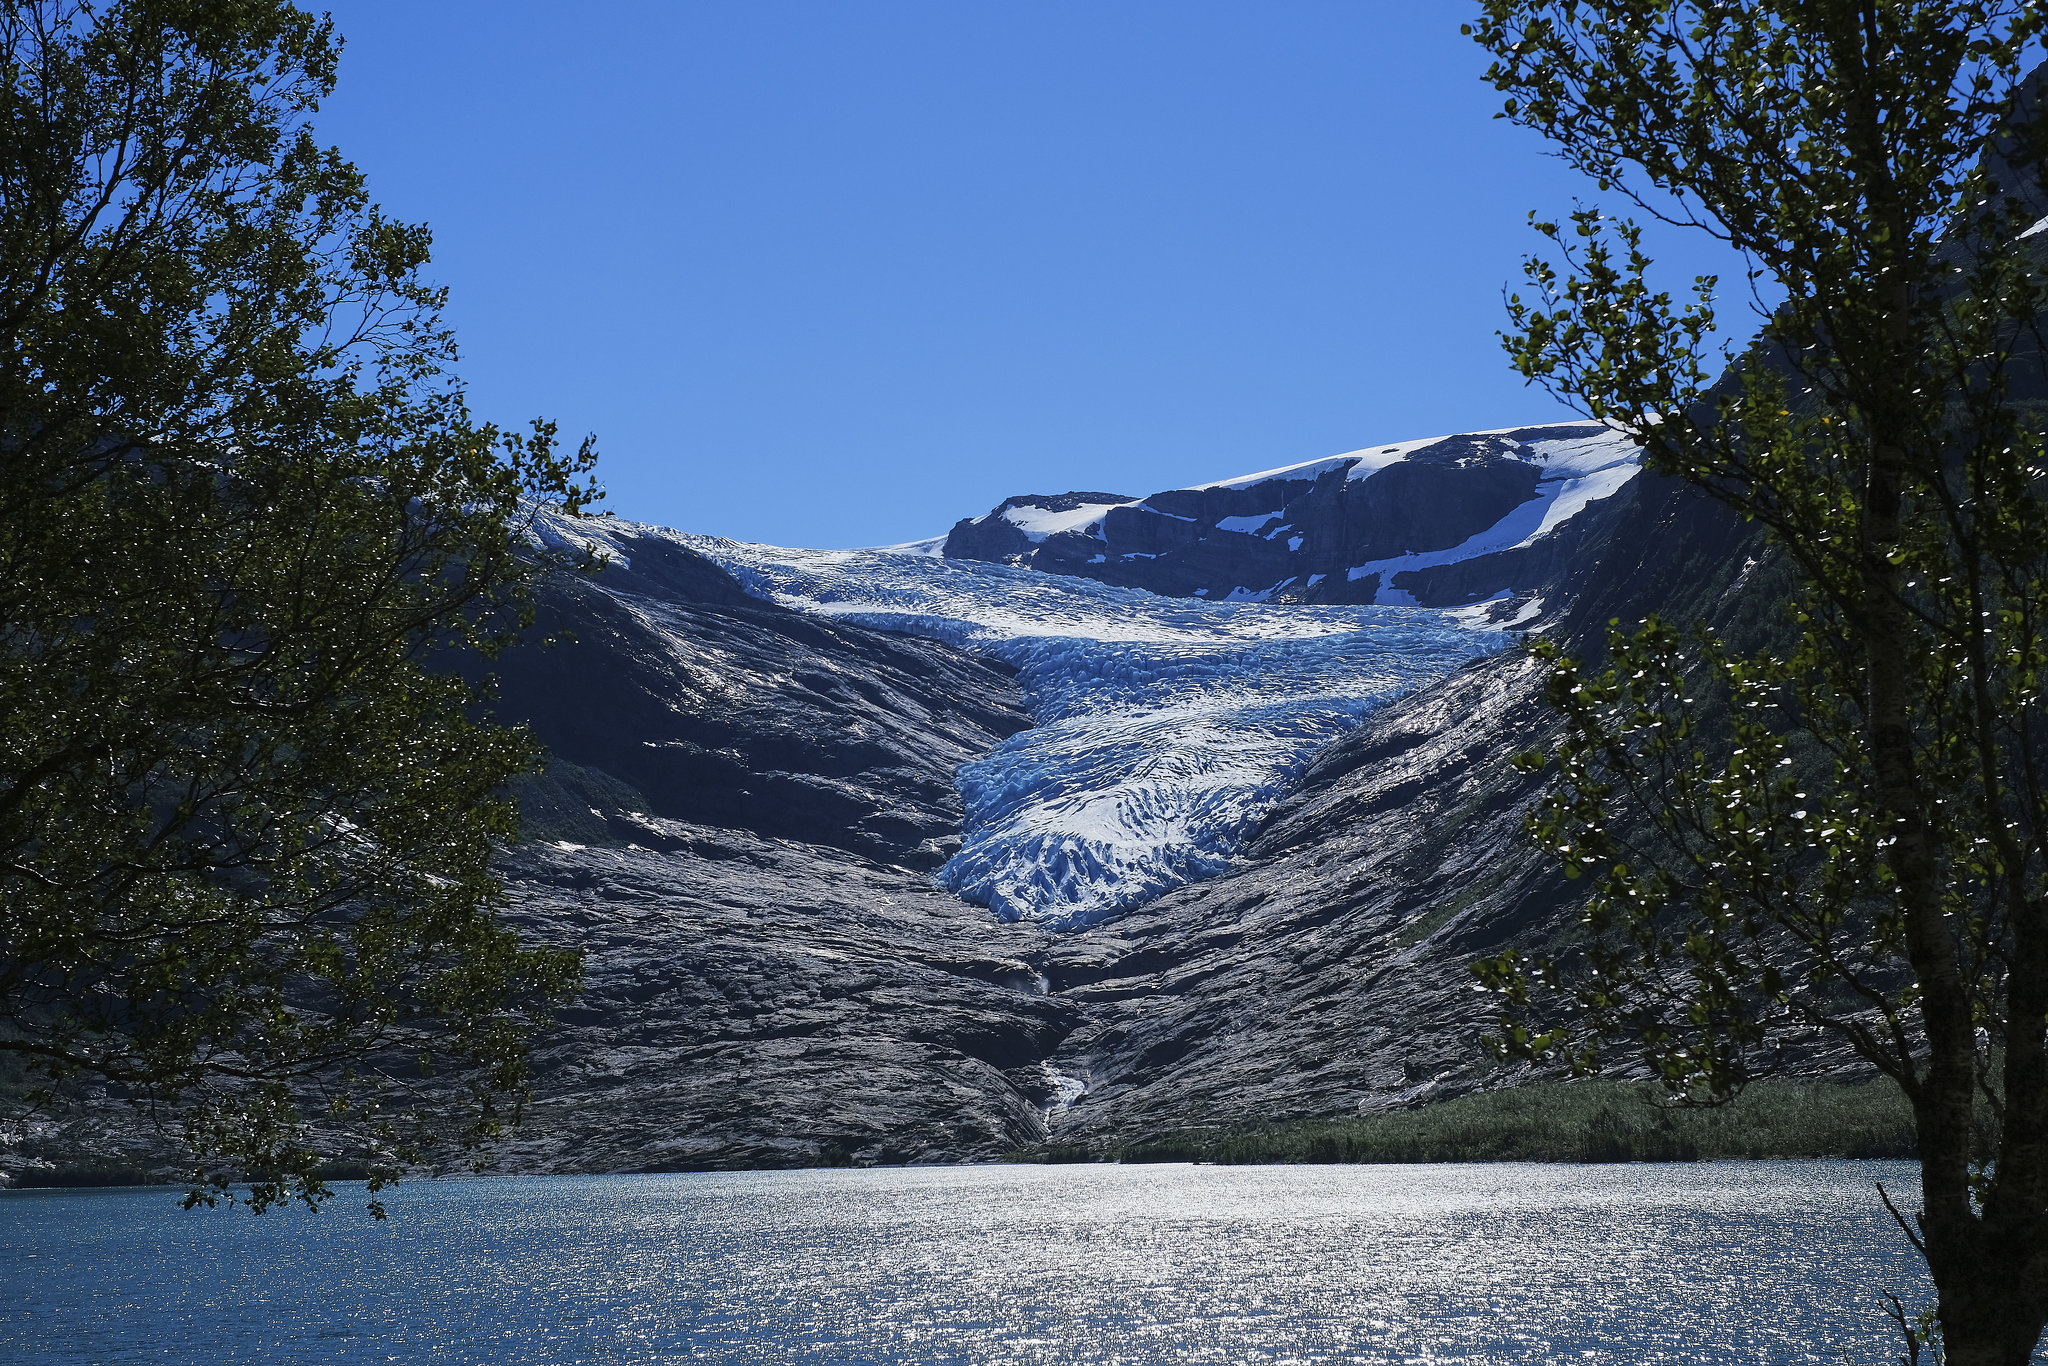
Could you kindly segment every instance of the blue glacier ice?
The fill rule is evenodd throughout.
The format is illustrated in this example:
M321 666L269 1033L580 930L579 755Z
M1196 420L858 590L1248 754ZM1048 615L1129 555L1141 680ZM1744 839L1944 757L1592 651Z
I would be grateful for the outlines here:
M1037 723L957 773L966 809L962 849L937 874L943 886L1007 919L1032 918L1063 929L1092 923L1227 867L1243 840L1318 751L1389 701L1508 641L1504 633L1474 626L1470 615L1387 606L1306 607L1170 598L1037 571L893 552L784 549L633 527L634 533L665 535L721 564L756 595L805 612L941 640L1016 667Z

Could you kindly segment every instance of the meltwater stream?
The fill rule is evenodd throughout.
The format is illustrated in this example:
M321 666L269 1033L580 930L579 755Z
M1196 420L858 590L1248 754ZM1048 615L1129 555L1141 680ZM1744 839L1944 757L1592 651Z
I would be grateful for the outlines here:
M388 1223L371 1223L348 1188L325 1214L180 1211L168 1190L0 1193L0 1361L20 1366L142 1362L425 1363L447 1366L697 1363L841 1366L1251 1366L1255 1363L1640 1366L1650 1363L1876 1363L1898 1359L1879 1297L1922 1302L1927 1287L1873 1188L1913 1189L1906 1163L1808 1162L1596 1167L1513 1165L1222 1168L1177 1166L984 1167L431 1182L400 1187Z
M962 850L938 874L942 885L1006 919L1033 918L1060 928L1084 925L1225 867L1244 837L1318 751L1356 726L1364 715L1475 656L1504 648L1511 638L1468 615L1419 608L1209 603L1009 567L885 552L784 549L634 527L636 533L668 535L726 567L753 593L799 610L941 640L1016 667L1037 724L958 772L965 809Z

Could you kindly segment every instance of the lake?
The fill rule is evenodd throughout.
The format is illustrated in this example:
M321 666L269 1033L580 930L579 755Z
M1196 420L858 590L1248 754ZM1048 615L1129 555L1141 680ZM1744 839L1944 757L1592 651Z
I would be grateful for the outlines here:
M642 1363L1199 1363L1884 1362L1897 1357L1880 1294L1926 1295L1923 1273L1876 1198L1880 1179L1905 1208L1918 1202L1908 1163L1790 1162L1664 1166L1007 1166L417 1182L389 1194L387 1223L362 1215L360 1189L345 1186L327 1212L181 1211L166 1189L6 1192L0 1199L0 1354L5 1363L227 1362Z

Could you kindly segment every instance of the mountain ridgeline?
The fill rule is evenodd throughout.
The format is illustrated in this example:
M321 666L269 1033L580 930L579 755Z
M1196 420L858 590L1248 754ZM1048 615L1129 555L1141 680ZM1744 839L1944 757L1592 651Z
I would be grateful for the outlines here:
M1409 442L1130 500L1092 494L1016 498L932 541L883 553L777 551L607 519L544 519L545 536L599 545L607 567L546 584L535 639L492 662L499 713L532 726L552 758L521 795L529 835L505 856L513 921L529 939L582 951L586 987L536 1048L535 1104L497 1161L513 1172L633 1171L974 1160L1049 1142L1102 1150L1188 1129L1375 1113L1504 1083L1476 1044L1487 1007L1464 967L1473 957L1568 927L1578 893L1521 834L1534 782L1507 761L1548 733L1540 674L1513 636L1532 628L1596 649L1608 618L1661 608L1683 618L1737 614L1757 553L1751 530L1671 482L1641 472L1630 444L1586 423ZM147 1165L150 1140L99 1111L32 1136L13 1163ZM1840 1067L1818 1044L1794 1069Z
M1628 439L1598 424L1582 423L1505 430L1409 442L1132 499L1093 493L1012 496L986 515L959 521L937 549L947 557L1003 563L1174 595L1214 600L1460 606L1491 598L1528 598L1556 579L1584 550L1600 519L1582 514L1611 497L1640 467Z
M1507 761L1548 734L1540 672L1500 626L1543 629L1596 649L1608 619L1651 609L1721 620L1744 609L1736 587L1757 570L1754 532L1676 484L1639 472L1633 449L1605 429L1568 425L1418 442L1134 500L1024 497L957 527L945 543L902 548L963 601L918 597L844 553L777 552L607 520L559 524L552 534L596 540L612 561L593 581L560 580L545 606L577 643L516 651L498 666L504 706L548 741L555 761L527 797L537 836L509 856L519 923L535 938L584 950L589 987L542 1049L534 1117L501 1158L509 1170L599 1171L972 1160L1047 1142L1102 1149L1188 1129L1376 1113L1518 1080L1488 1064L1476 1042L1488 1010L1465 969L1473 957L1568 928L1580 893L1520 831L1535 783ZM1493 642L1368 706L1281 778L1226 851L1151 898L1090 923L997 915L942 889L933 864L1021 798L1011 777L963 806L962 775L1092 718L1038 719L1071 652L1043 647L1078 634L1111 646L1120 628L1043 609L1074 576L1154 592L1283 625L1301 597L1333 581L1392 623L1453 622ZM1144 812L1202 775L1198 742L1162 787L1140 773L1147 754L1101 749L1133 770L1104 792L1058 795L1054 815L1122 797ZM1847 1066L1816 1039L1790 1068L1823 1074ZM839 576L821 587L788 567L823 563Z

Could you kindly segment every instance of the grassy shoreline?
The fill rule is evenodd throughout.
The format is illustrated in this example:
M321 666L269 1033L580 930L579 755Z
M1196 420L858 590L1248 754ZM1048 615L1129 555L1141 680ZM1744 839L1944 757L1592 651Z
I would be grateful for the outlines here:
M1730 1105L1711 1108L1672 1108L1653 1084L1604 1081L1540 1083L1465 1096L1409 1110L1354 1119L1189 1129L1127 1143L1051 1144L1013 1150L1001 1160L1026 1163L1115 1162L1206 1162L1224 1165L1372 1163L1529 1162L1598 1163L1807 1158L1912 1158L1916 1154L1910 1108L1889 1080L1855 1083L1773 1080L1756 1083ZM14 1172L15 1189L177 1184L164 1174L124 1165L82 1165ZM345 1181L363 1173L338 1165L328 1178Z
M1608 1162L1810 1158L1912 1158L1916 1153L1911 1111L1897 1087L1885 1079L1861 1083L1773 1080L1753 1084L1734 1102L1720 1107L1672 1107L1654 1084L1596 1081L1538 1083L1461 1097L1409 1110L1359 1118L1180 1130L1130 1143L1050 1144L1015 1150L1007 1158L1022 1162L1203 1162L1238 1165L1277 1163Z

